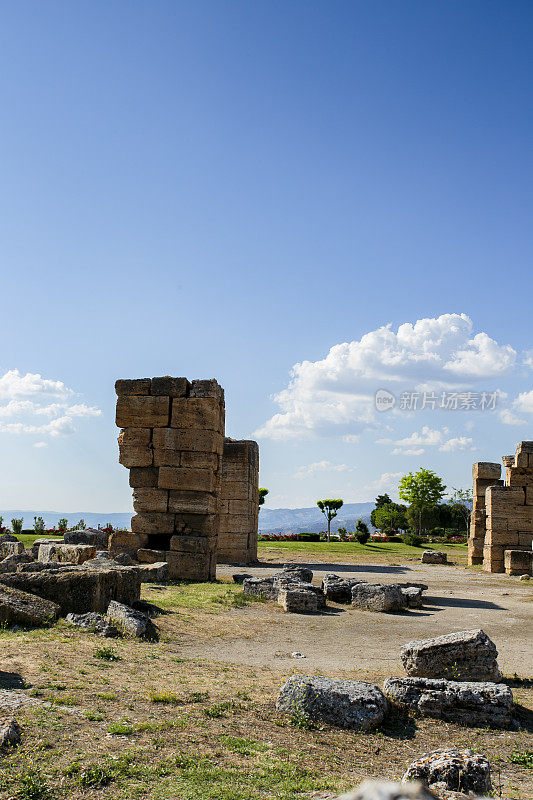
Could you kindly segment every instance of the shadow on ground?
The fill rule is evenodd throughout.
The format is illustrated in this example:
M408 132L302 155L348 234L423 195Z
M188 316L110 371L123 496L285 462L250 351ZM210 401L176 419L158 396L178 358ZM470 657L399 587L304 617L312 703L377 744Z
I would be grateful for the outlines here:
M398 565L375 565L339 564L335 562L299 562L293 562L299 566L314 570L339 573L344 572L365 572L369 573L374 572L380 573L401 574L411 571L412 568ZM253 565L255 567L273 569L282 569L292 562L259 562Z
M441 610L445 607L472 608L505 610L504 607L489 601L478 600L471 598L462 598L446 597L430 596L424 595L424 605L431 604L435 607L435 610Z
M6 672L0 671L0 689L22 689L27 688L24 680L19 673L11 672Z

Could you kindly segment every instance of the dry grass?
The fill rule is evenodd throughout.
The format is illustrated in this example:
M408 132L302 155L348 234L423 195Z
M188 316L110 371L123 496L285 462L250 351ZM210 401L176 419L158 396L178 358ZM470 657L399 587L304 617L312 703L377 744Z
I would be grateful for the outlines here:
M407 764L426 751L444 746L468 746L487 755L495 767L496 795L500 785L504 797L522 800L533 797L531 772L525 755L532 748L531 712L520 711L522 730L511 732L464 728L434 720L391 717L377 733L360 734L323 727L299 727L275 711L276 689L287 676L279 670L223 663L217 659L221 631L239 636L245 632L248 609L239 607L240 588L223 583L146 588L144 597L166 611L156 619L162 638L155 644L126 640L106 641L60 623L57 627L38 631L1 632L2 670L22 677L28 687L22 691L44 702L17 713L24 730L23 746L0 757L0 799L36 800L48 798L135 798L195 800L251 800L261 799L304 800L317 790L341 792L369 776L400 778ZM194 634L213 641L213 659L183 659L180 642ZM518 703L531 709L533 688L525 681L513 689ZM385 675L365 673L359 677L381 683ZM295 661L292 673L305 673L302 664ZM290 625L290 618L278 614L278 624ZM338 674L353 678L359 675L353 670Z

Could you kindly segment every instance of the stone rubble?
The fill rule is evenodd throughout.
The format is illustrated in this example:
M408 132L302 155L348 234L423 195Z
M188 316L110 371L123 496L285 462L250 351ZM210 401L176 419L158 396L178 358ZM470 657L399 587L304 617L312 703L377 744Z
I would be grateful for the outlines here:
M109 624L102 615L95 612L89 612L84 614L67 614L66 621L70 625L88 630L103 638L115 638L119 636L119 630L114 626Z
M439 749L423 756L410 764L402 778L402 782L418 780L437 792L442 788L467 794L471 792L478 794L489 793L492 789L489 762L485 756L468 749L455 749Z
M0 625L31 627L47 626L56 621L60 613L60 607L55 603L30 593L6 586L0 583Z
M406 600L401 588L398 584L376 584L358 583L352 587L352 606L364 610L379 612L387 612L403 610L406 606Z
M462 682L433 678L399 678L394 677L384 680L383 691L390 702L407 712L413 712L426 716L445 720L470 727L487 726L506 729L512 726L513 702L512 692L506 685L487 682Z
M159 637L156 627L147 615L126 605L113 600L109 604L107 611L107 618L123 633L130 636L148 641L157 641Z
M338 727L363 731L370 730L380 725L384 718L388 707L387 700L379 688L373 684L356 681L336 680L321 676L306 677L292 676L280 689L276 705L277 710L318 722L322 722Z
M430 639L410 642L402 647L400 655L403 667L409 676L439 678L443 677L455 680L486 681L498 681L501 677L497 661L498 652L493 642L481 629L465 631L448 634Z
M447 553L438 551L427 550L422 553L421 562L425 564L447 564Z
M21 729L17 721L13 718L6 719L0 719L0 748L9 747L13 747L19 744L21 740Z

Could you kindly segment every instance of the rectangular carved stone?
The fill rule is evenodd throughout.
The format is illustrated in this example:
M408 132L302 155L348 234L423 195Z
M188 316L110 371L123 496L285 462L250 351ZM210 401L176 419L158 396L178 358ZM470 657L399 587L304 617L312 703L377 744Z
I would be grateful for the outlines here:
M116 425L121 428L134 427L160 428L168 425L170 410L170 401L168 397L136 396L119 396L117 401L116 412Z
M217 432L221 432L221 407L219 402L216 398L210 397L191 397L189 398L177 399L173 401L172 408L172 417L171 426L175 428L191 429L212 430Z
M472 472L474 480L479 479L499 479L501 475L501 466L499 463L487 462L477 462L473 464Z
M160 533L162 534L173 533L174 529L174 514L151 512L145 512L133 516L131 520L131 526L132 532L144 534Z
M208 553L212 549L210 546L210 540L205 537L183 536L174 535L170 541L170 550L187 553L202 554Z
M142 563L150 563L148 564L158 563L166 561L166 551L157 550L141 548L137 552L137 560Z
M169 494L168 509L171 512L183 514L202 514L209 515L217 513L217 500L215 495L209 492L183 491L170 490Z
M190 430L174 428L162 428L153 431L153 444L154 448L165 448L173 450L186 451L190 451L222 454L224 438L221 434L214 431Z
M119 463L128 468L137 467L147 467L152 465L153 461L153 452L151 447L143 447L123 445L119 447Z
M143 396L150 395L151 382L149 378L144 378L140 379L120 379L115 382L115 391L118 396Z
M164 448L155 448L153 451L153 458L154 466L158 467L165 466L170 466L179 467L181 463L181 451Z
M145 447L150 445L151 439L151 428L143 428L131 427L129 428L125 428L121 430L118 439L119 446L126 446Z
M199 468L206 468L215 470L219 469L220 463L220 457L215 452L197 452L181 451L181 457L180 466L184 467Z
M212 397L217 399L222 404L224 400L224 391L215 379L210 379L208 380L193 380L191 384L190 393L190 397Z
M169 580L187 580L200 582L214 580L216 575L216 564L214 552L208 553L202 559L196 554L179 551L167 551L166 558L169 570Z
M181 533L189 535L193 535L215 539L215 541L218 534L219 524L219 516L214 514L207 515L199 514L176 513L175 518L175 530L178 535Z
M159 488L166 489L193 491L204 491L211 492L215 491L216 485L215 476L211 470L167 467L160 467L158 484Z
M175 398L186 397L188 393L190 385L188 380L183 377L176 378L168 376L152 377L151 388L152 395L170 397Z
M168 507L169 491L155 488L136 488L133 492L133 505L136 512L159 512L164 513L168 511Z
M153 467L136 467L130 469L130 478L129 483L131 488L156 488L158 481L158 469Z

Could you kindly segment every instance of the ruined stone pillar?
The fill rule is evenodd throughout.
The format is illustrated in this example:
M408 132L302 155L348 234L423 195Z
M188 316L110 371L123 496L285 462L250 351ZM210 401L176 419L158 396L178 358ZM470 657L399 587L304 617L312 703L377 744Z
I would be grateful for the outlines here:
M500 479L501 467L498 463L486 462L475 462L472 469L473 481L473 504L470 527L470 534L468 542L468 564L474 565L483 563L483 549L485 544L486 526L486 505L485 494L488 487L502 482Z
M249 563L257 561L258 522L259 504L258 490L259 450L257 442L249 440L236 440L225 438L222 463L221 506L220 527L217 558L219 563Z
M120 463L130 469L130 485L133 489L134 515L131 522L131 535L117 534L110 543L110 548L135 553L139 561L152 562L167 561L170 579L214 580L216 570L216 551L220 518L221 461L223 452L225 419L224 392L216 380L192 380L166 376L152 379L120 380L116 382L117 403L116 423L122 429L119 437Z

